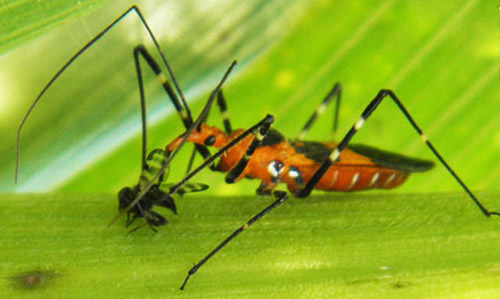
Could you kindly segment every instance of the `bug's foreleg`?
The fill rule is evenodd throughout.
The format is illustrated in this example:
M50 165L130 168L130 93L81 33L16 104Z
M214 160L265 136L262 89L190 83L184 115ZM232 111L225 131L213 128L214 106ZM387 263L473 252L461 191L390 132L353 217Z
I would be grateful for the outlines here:
M139 57L140 55L147 63L156 76L174 106L182 121L186 129L192 125L193 121L188 111L187 106L183 106L166 77L162 72L158 64L155 60L143 45L138 45L134 50L134 58L138 80L141 104L141 113L143 125L143 164L145 157L146 129L145 104L145 99L143 83L143 79ZM196 149L205 159L209 157L210 153L207 148L201 145L196 145Z
M217 105L220 111L222 119L226 134L230 134L232 132L232 128L227 110L227 106L225 98L223 94L223 90L222 89L218 92L217 97ZM186 170L186 174L187 174L191 171L195 156L196 152L196 147L192 152ZM208 112L206 118L205 116L205 122L207 117L208 119ZM213 167L212 170L214 170Z
M302 140L309 131L316 120L325 110L330 103L333 98L336 98L336 104L334 108L333 131L335 133L337 129L338 125L338 121L341 99L342 87L340 83L336 82L330 91L321 102L321 103L307 121L301 130L297 138L297 139Z
M203 169L213 164L215 160L224 154L224 153L250 135L258 135L261 127L269 127L274 121L274 117L271 115L267 115L263 119L239 135L223 147L217 152L207 159L200 165L195 169L188 174L180 181L176 184L170 187L170 192L165 196L169 196L175 193L180 188L186 184L189 180ZM187 137L185 136L181 143L185 143ZM178 151L179 145L175 151Z
M265 123L253 132L254 138L251 143L247 148L245 153L243 156L229 172L225 177L225 182L229 184L237 181L240 177L248 163L250 159L254 153L256 148L260 145L267 134L269 130L271 123Z
M185 143L192 132L200 126L205 116L213 102L215 97L237 62L234 60L230 66L224 74L222 78L211 93L208 100L199 116L187 130L184 135L180 140L176 148L171 151L166 152L167 158L162 164L162 166L152 178L147 185L143 186L142 190L135 195L133 201L132 199L129 204L127 201L127 206L120 209L120 211L116 217L112 219L108 226L110 226L121 216L129 211L146 195L156 182L164 173L170 162L176 155ZM223 153L219 153L219 155L214 155L206 160L201 167L187 176L180 182L172 187L169 192L165 197L171 196L173 194L195 174L202 168L213 164L213 161ZM264 122L273 122L273 117L269 115L255 126L259 126ZM242 140L237 138L233 141L237 140L237 142ZM165 198L159 198L160 202Z
M284 191L274 191L273 194L277 199L270 205L265 208L250 219L237 229L221 242L208 254L196 264L189 270L187 275L180 288L183 291L190 277L196 273L200 267L204 264L213 256L233 239L246 229L273 209L288 199L288 194Z
M330 165L338 160L340 153L348 144L358 130L362 127L364 123L372 113L379 105L383 99L388 98L392 99L393 101L419 135L421 139L462 188L469 196L482 212L486 216L496 215L500 216L500 212L490 211L484 207L472 192L444 159L431 142L426 136L405 107L392 90L382 89L368 105L362 113L360 117L340 142L336 148L332 151L328 159L323 162L320 167L313 176L307 183L304 188L299 191L297 196L302 197L308 196L313 189L325 173Z
M232 132L232 128L227 110L227 106L225 98L223 92L222 88L218 93L217 100L217 104L219 108L221 115L225 131L228 134Z
M227 106L225 98L223 94L223 90L221 88L217 95L217 105L219 108L223 122L224 128L225 128L225 132L228 134L232 132L232 127L229 118L227 110ZM187 174L191 171L194 161L196 152L196 148L192 151L185 174L186 173ZM204 121L205 122L208 117L209 112L207 114ZM212 167L210 169L214 170ZM197 146L196 144L195 147Z

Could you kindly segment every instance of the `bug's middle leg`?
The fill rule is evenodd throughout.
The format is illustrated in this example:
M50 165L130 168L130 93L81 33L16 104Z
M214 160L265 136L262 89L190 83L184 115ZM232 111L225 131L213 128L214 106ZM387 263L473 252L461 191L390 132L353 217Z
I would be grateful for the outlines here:
M300 140L304 138L306 134L307 134L318 117L323 113L326 108L330 103L332 99L336 97L336 104L334 108L333 131L335 133L337 129L338 125L338 121L341 98L342 88L341 84L336 82L330 91L321 102L321 103L309 118L301 130L297 138Z

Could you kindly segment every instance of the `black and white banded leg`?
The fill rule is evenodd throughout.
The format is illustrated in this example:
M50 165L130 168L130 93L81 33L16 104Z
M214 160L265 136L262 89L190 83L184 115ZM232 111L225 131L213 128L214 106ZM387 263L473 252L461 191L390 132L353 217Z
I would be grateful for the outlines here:
M304 197L308 196L325 173L330 165L331 165L337 161L342 150L344 150L355 134L363 125L368 118L384 99L388 98L392 99L402 113L419 135L421 140L424 142L434 155L454 178L486 217L493 215L500 216L500 212L490 211L485 207L484 207L472 192L449 165L426 136L399 99L392 90L382 89L368 105L362 113L360 117L347 133L337 146L323 163L310 180L306 183L305 187L297 192L297 197Z
M210 165L214 163L214 161L224 154L228 150L233 147L245 138L250 135L254 135L256 140L258 135L263 131L264 133L268 131L270 126L274 121L274 117L271 115L267 115L266 117L245 131L235 138L206 160L200 165L188 174L179 182L171 187L168 195L172 195L175 192L195 175L203 169ZM177 152L180 147L185 143L186 137L175 150ZM172 157L175 152L170 155L170 160ZM239 162L246 159L242 158ZM246 164L248 160L245 162L241 162Z
M226 134L228 134L232 132L232 128L227 110L227 106L225 98L223 94L223 90L221 89L218 94L217 99L217 104L219 108L221 115L223 123L223 124Z
M199 269L202 266L213 256L225 246L232 240L254 223L279 205L288 199L288 194L284 191L274 191L273 194L277 199L271 204L258 213L238 228L226 238L221 242L209 253L197 263L190 269L181 286L179 290L184 290L185 287L190 277L196 273Z
M138 80L141 103L141 117L144 124L146 118L145 113L145 99L143 79L139 57L139 55L143 57L155 74L174 106L185 128L187 129L192 125L193 121L190 114L188 106L183 106L180 101L166 77L162 72L159 65L149 53L143 45L138 45L134 50L134 58ZM196 145L195 148L204 158L208 158L211 155L207 148L201 145ZM145 142L146 136L146 131L143 124L143 143Z
M266 117L231 141L205 161L176 184L169 187L169 193L165 195L163 199L160 200L166 199L170 196L175 193L186 184L194 176L202 170L206 168L227 151L234 146L250 135L254 135L257 145L263 139L270 126L274 120L273 116L267 115ZM228 237L221 242L221 243L190 270L180 289L184 289L185 286L189 278L204 264L213 256L244 230L268 213L273 209L283 202L288 199L287 193L283 191L273 191L274 196L278 199L258 213L236 230ZM205 106L204 111L195 122L185 135L189 135L194 128L199 123L207 110ZM241 165L246 164L249 160L244 158L240 159ZM177 148L175 151L183 144L187 141L186 137ZM249 154L249 150L253 147L251 143L246 153ZM169 156L172 157L176 152ZM234 175L237 175L236 169Z
M301 130L297 138L297 139L302 140L311 128L317 119L326 109L328 105L329 105L333 98L336 98L336 104L334 108L333 131L335 134L338 126L339 111L340 109L341 99L342 87L340 83L335 83L330 91L322 101L321 103L307 121Z
M240 176L247 165L254 152L257 147L261 145L261 144L268 132L270 127L271 123L266 123L259 127L254 134L254 138L251 143L246 150L243 156L236 164L228 173L225 177L225 182L229 184L234 183L236 179Z

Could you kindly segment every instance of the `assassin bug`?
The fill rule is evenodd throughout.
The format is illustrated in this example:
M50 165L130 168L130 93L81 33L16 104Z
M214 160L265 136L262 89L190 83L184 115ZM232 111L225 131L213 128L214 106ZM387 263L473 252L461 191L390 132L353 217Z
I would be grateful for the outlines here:
M182 93L164 56L156 40L137 7L132 6L90 41L62 67L44 88L28 111L19 128L17 145L19 150L19 137L23 125L33 108L57 77L80 55L129 13L133 11L138 15L148 32L169 72L180 100L154 60L142 46L136 47L134 51L141 101L141 109L143 136L142 164L143 168L139 184L131 188L127 187L121 190L119 194L120 215L126 213L133 218L127 220L127 225L138 218L144 218L152 229L166 223L166 218L151 210L155 205L168 208L175 212L175 205L172 198L172 194L205 190L207 185L187 183L191 178L207 166L219 171L227 172L226 183L233 183L245 177L260 179L262 183L257 190L258 195L273 195L278 199L258 213L227 237L213 250L190 269L180 289L184 289L189 278L216 253L235 237L263 216L289 198L286 192L274 189L280 183L286 183L289 191L298 197L306 197L315 189L330 191L355 191L373 188L394 188L402 184L412 172L426 171L433 167L433 162L412 158L363 145L349 144L353 137L382 101L387 98L391 99L413 127L426 145L475 203L485 216L500 215L500 213L487 210L445 161L422 131L394 92L383 88L366 107L359 118L339 143L308 142L301 139L333 98L337 98L336 105L337 116L342 90L340 84L336 84L304 126L298 139L287 140L279 131L270 128L274 119L270 114L247 130L233 130L226 112L226 105L221 86L234 65L230 67L211 95L199 117L194 122ZM153 150L146 158L146 128L145 103L141 70L139 60L140 56L145 60L159 79L180 116L187 131L169 143L164 150ZM164 182L165 173L169 163L183 145L189 142L194 143L198 152L204 157L205 161L177 184L168 184ZM206 125L204 121L216 96L218 105L223 117L225 131ZM211 156L206 146L216 147L218 151ZM220 158L219 162L213 167L215 160Z

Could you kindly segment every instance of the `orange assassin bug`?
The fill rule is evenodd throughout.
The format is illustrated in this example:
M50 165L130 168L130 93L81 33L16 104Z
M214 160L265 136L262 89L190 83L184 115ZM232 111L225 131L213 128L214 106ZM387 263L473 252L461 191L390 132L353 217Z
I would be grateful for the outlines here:
M287 139L276 129L271 128L274 118L268 115L248 129L233 130L227 114L227 105L221 88L235 64L231 65L211 94L203 110L195 121L170 67L156 39L137 6L132 6L101 31L66 62L44 87L27 112L20 125L17 134L16 181L18 172L20 139L21 131L32 110L55 80L83 53L126 16L134 11L146 29L172 79L173 87L163 74L158 64L142 44L133 49L140 94L142 125L142 171L137 186L123 188L118 195L120 213L110 224L126 212L128 216L127 226L140 217L153 229L167 223L165 218L152 210L155 206L164 207L176 212L175 204L172 195L205 190L209 186L189 182L191 178L204 168L209 167L217 171L226 172L225 183L235 183L244 177L258 179L262 182L257 189L257 195L272 195L277 199L238 228L189 270L180 288L184 289L190 277L216 253L235 237L270 211L288 199L287 192L274 189L281 183L285 183L289 191L297 197L306 197L315 189L327 191L357 191L375 188L390 189L402 185L411 173L426 171L434 166L433 162L404 156L364 145L350 144L353 137L384 99L390 98L409 122L426 145L474 202L485 216L500 215L500 213L485 208L439 153L392 90L381 89L364 109L359 118L339 142L312 142L302 140L317 118L336 97L334 128L336 128L342 91L341 85L337 83L323 100L320 105L303 127L299 138ZM186 131L166 145L165 149L155 149L147 155L146 146L147 135L144 90L141 66L141 57L156 75L183 122ZM177 183L166 183L168 165L185 143L195 143L195 149L205 158L204 162ZM204 123L215 98L223 119L224 131ZM217 152L211 155L207 147L215 147Z

